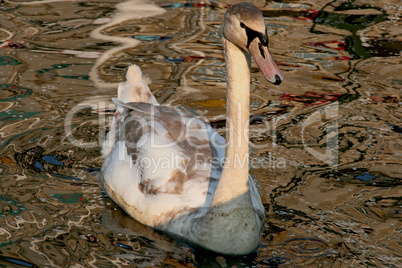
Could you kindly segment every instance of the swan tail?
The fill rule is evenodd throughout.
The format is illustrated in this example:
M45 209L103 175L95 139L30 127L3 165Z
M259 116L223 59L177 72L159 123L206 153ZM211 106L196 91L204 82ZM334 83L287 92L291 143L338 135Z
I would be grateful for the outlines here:
M142 77L142 73L140 67L136 65L131 65L127 71L126 77L126 81L119 84L117 92L117 100L113 100L116 104L116 111L113 118L110 126L110 130L107 135L106 139L102 146L102 154L105 159L111 152L114 146L116 139L116 135L118 127L118 123L120 122L124 109L128 107L126 104L134 102L139 102L148 103L156 105L160 105L159 104L156 99L153 95L145 82Z
M126 82L120 83L118 89L118 100L124 103L135 102L141 102L150 103L155 105L159 105L156 99L153 95L145 82L142 77L142 72L139 66L135 65L130 65L127 71L126 78Z
M137 65L130 65L127 71L126 77L127 81L129 81L133 83L138 81L142 81L142 72L139 66Z

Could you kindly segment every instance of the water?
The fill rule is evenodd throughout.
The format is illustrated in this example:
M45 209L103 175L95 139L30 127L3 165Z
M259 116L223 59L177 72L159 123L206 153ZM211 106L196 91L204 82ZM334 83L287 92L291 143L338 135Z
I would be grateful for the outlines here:
M24 1L7 0L0 4L0 237L0 264L4 267L115 267L119 266L206 267L256 266L261 267L398 267L401 262L401 111L400 106L402 38L399 1L283 1L273 2L253 1L263 10L269 30L271 53L285 75L285 81L278 87L268 84L256 67L252 68L251 102L252 106L250 172L258 184L266 209L267 219L258 253L241 258L233 258L201 252L136 223L103 195L96 179L102 164L99 144L103 141L114 107L109 99L115 96L117 83L123 81L127 66L133 63L140 65L152 91L161 103L188 109L211 123L222 134L225 110L225 73L220 36L220 22L227 6L221 2L113 1Z

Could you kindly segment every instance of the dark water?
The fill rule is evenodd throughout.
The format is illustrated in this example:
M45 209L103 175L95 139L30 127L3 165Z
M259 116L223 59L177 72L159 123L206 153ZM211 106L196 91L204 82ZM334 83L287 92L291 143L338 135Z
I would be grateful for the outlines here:
M250 172L258 184L266 209L267 219L258 253L241 258L218 256L196 250L136 223L103 195L96 179L102 164L100 145L105 136L114 107L109 99L115 96L118 82L123 81L126 69L132 63L140 65L152 91L160 103L185 108L202 117L223 133L225 106L225 70L221 44L220 23L227 6L224 2L185 2L133 0L129 1L24 1L6 0L0 6L0 267L115 267L119 266L194 267L399 267L402 262L401 233L402 196L401 191L401 81L402 66L401 61L402 37L399 1L283 1L273 2L253 1L263 11L269 31L271 51L286 79L278 88L268 84L256 68L252 68L251 103L252 107Z

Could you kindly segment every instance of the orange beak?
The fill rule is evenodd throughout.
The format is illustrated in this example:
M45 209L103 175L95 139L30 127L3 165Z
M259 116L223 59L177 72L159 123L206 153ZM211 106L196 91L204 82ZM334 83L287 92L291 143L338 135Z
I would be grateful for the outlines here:
M269 51L267 46L264 46L260 43L258 38L255 38L250 44L248 48L250 53L256 62L261 71L267 80L275 85L279 85L283 79L283 75L274 61Z

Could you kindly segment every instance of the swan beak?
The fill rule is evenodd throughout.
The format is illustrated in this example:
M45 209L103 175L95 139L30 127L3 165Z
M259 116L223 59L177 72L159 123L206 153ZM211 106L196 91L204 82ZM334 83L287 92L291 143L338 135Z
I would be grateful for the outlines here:
M263 45L259 41L257 37L250 43L249 47L249 51L252 56L263 74L268 81L276 85L280 84L284 78L283 75L274 61L270 53L269 52L268 47Z

